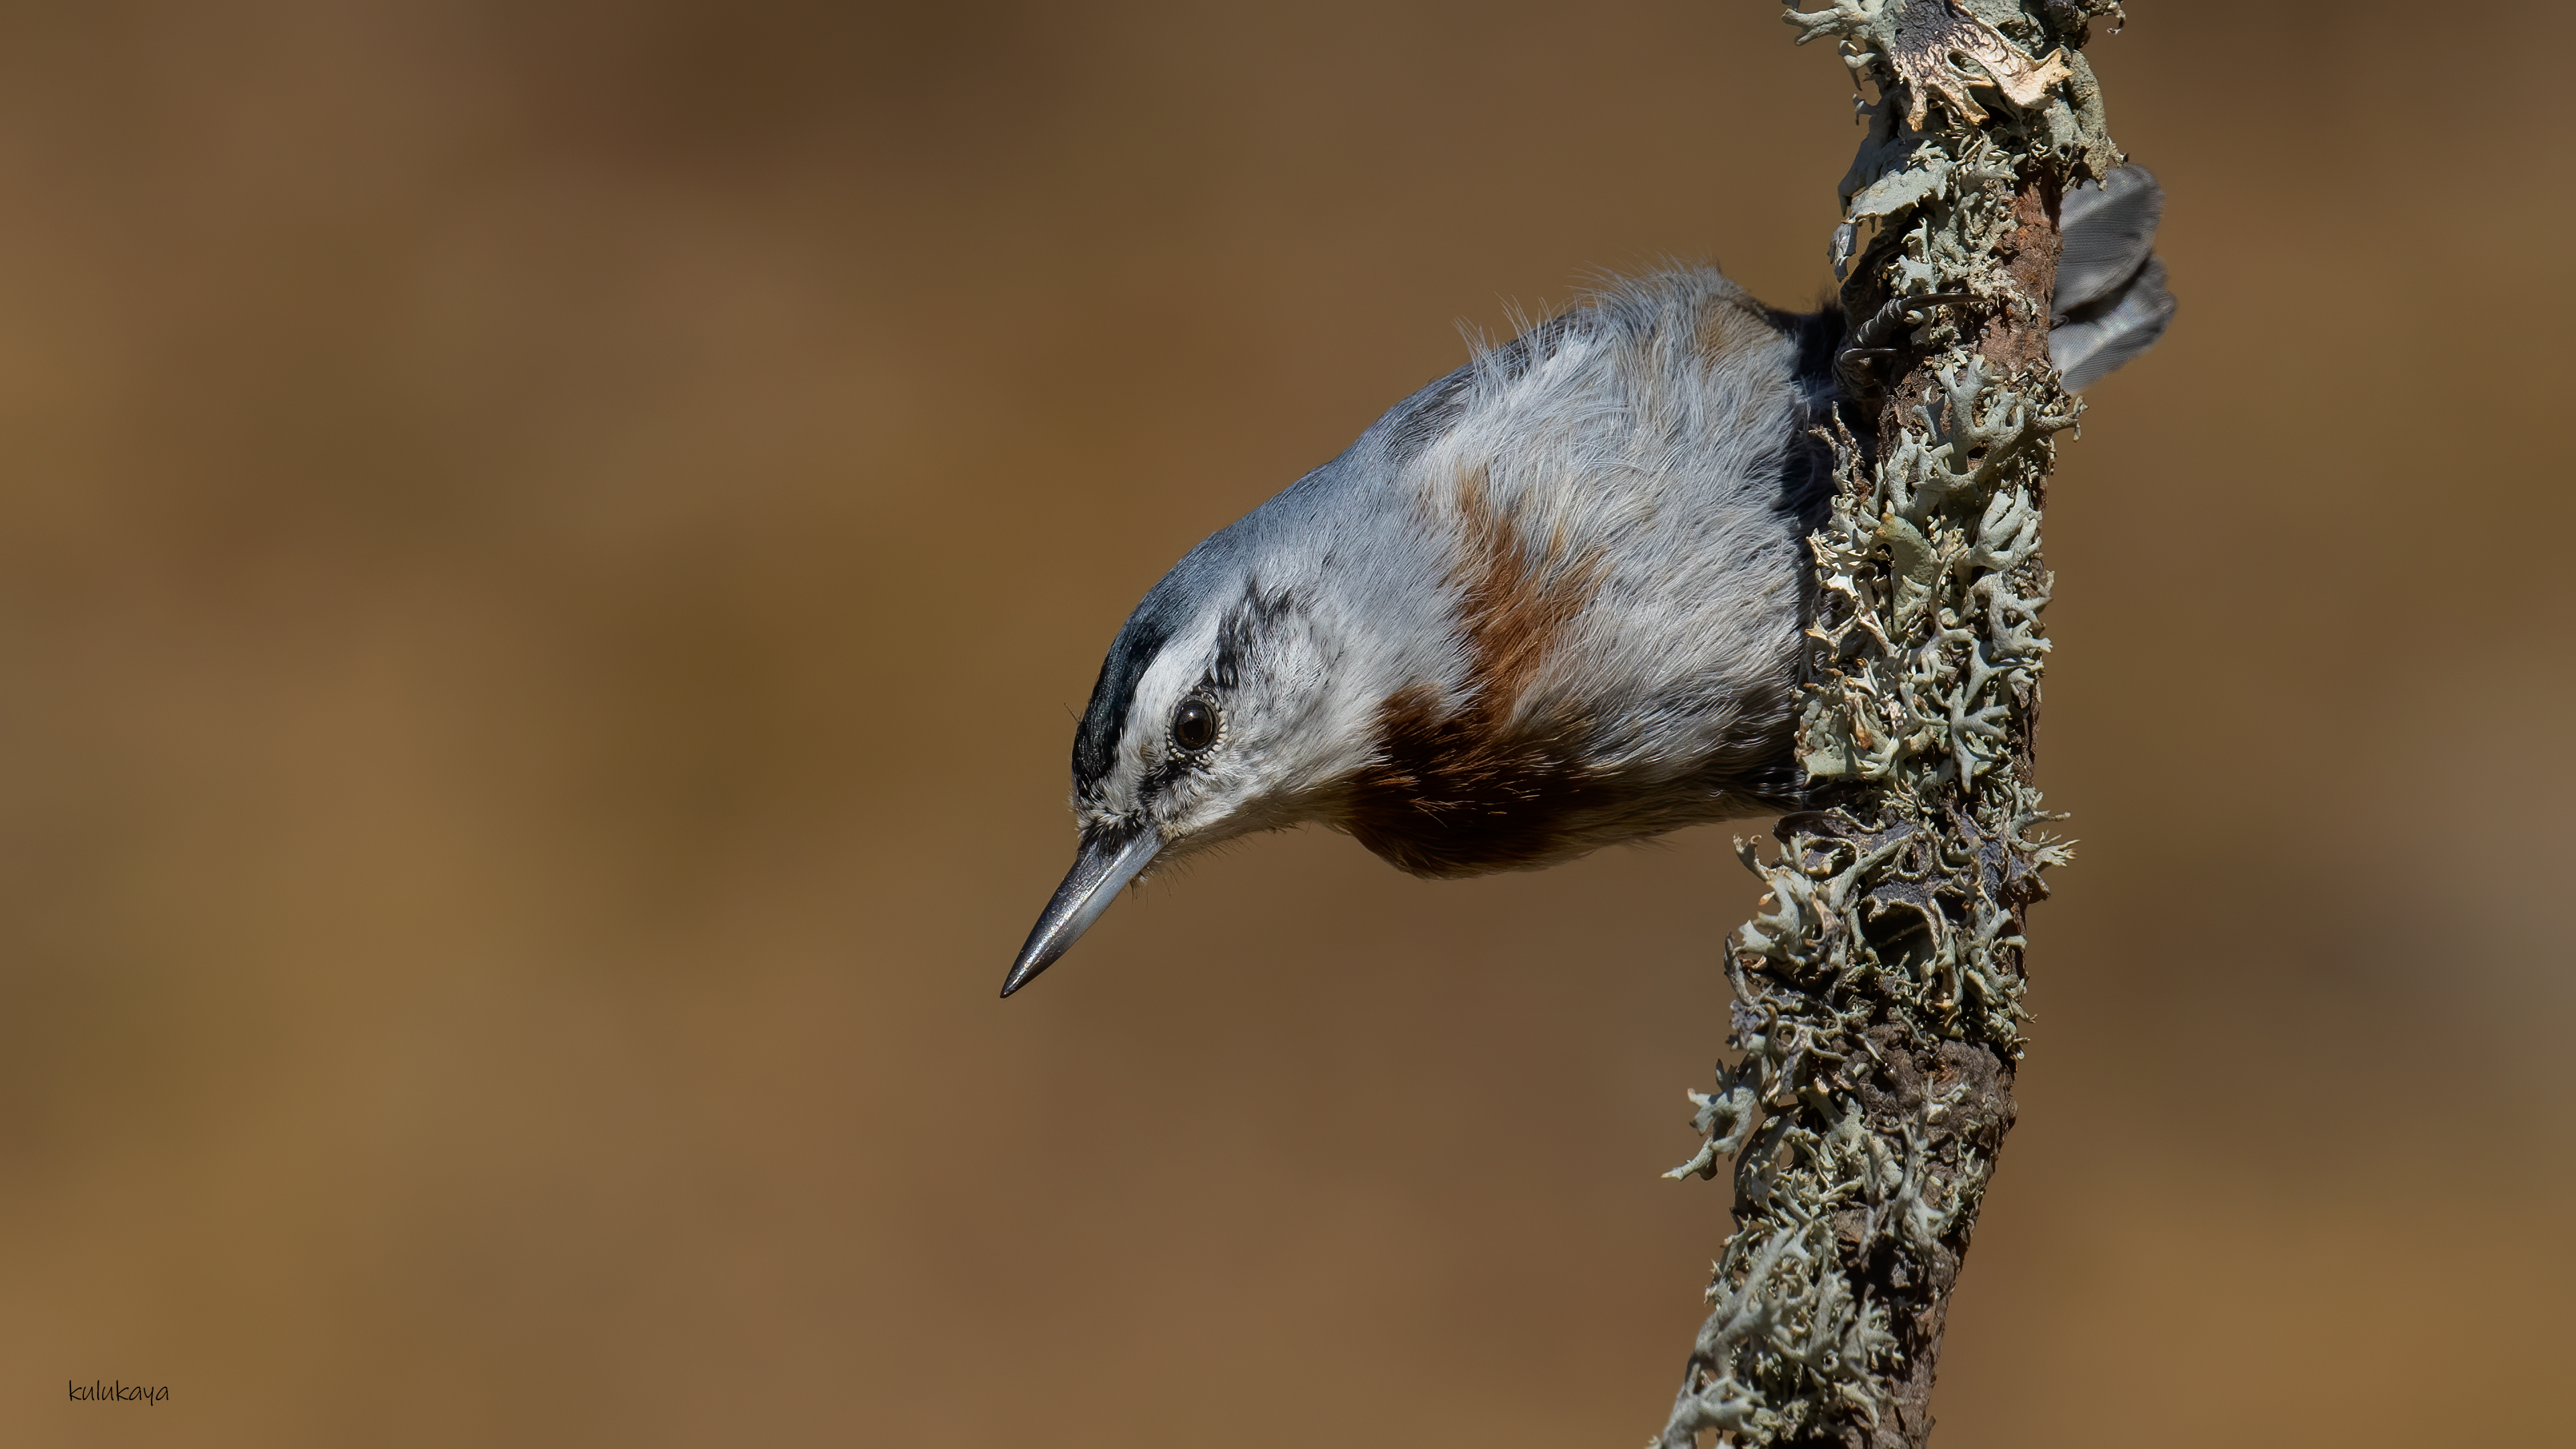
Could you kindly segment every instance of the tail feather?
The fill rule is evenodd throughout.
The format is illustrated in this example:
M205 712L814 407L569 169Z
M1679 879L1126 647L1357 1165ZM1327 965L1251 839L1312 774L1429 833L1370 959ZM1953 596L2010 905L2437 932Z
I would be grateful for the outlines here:
M2163 193L2151 173L2141 166L2127 165L2114 170L2105 182L2082 184L2066 194L2059 210L2063 248L2056 277L2055 311L2060 317L2107 297L2139 272L2150 255L2164 203Z
M2079 392L2154 344L2171 320L2178 306L2165 286L2165 268L2151 251L2165 198L2154 177L2145 168L2132 165L2116 169L2104 183L2081 186L2068 193L2059 209L2063 249L2058 272L2050 355L2067 389Z
M2165 287L2165 269L2160 259L2151 256L2144 267L2114 297L2086 308L2053 329L2050 340L2051 357L2067 390L2080 392L2153 345L2164 332L2178 306Z

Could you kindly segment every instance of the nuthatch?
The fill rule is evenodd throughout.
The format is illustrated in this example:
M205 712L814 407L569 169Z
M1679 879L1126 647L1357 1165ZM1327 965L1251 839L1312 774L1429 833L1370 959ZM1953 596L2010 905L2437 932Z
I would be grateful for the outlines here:
M1008 972L1005 997L1057 960L1146 866L1253 832L1326 821L1403 870L1434 878L1534 868L1694 824L1794 807L1803 776L1793 755L1801 631L1813 616L1812 572L1805 543L1830 502L1826 454L1812 434L1850 375L1843 313L1792 314L1766 308L1715 271L1695 268L1624 283L1496 348L1396 405L1342 454L1193 549L1141 601L1113 642L1076 734L1071 767L1081 853ZM2051 355L2069 388L2081 388L2153 343L2174 310L2150 251L2162 197L2151 176L2132 166L2066 196Z

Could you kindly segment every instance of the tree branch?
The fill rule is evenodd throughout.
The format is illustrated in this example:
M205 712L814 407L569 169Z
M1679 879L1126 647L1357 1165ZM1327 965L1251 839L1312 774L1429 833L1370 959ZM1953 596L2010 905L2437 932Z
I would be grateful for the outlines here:
M2109 0L1834 0L1829 9L1786 16L1806 40L1835 38L1854 76L1878 88L1832 249L1852 330L1840 405L1825 431L1837 489L1830 521L1810 540L1819 586L1799 746L1812 808L1779 821L1775 859L1740 841L1739 854L1769 892L1729 944L1734 1065L1721 1064L1715 1094L1692 1093L1702 1149L1672 1176L1712 1176L1732 1156L1735 1219L1660 1447L1834 1443L1860 1449L1920 1449L1933 1427L1928 1407L1947 1305L2015 1105L2027 909L2046 894L2040 872L2067 857L2029 775L2047 641L2038 621L2051 589L2039 535L2055 438L2080 412L2047 362L2060 195L2120 163L2082 47L2092 18L2119 13Z

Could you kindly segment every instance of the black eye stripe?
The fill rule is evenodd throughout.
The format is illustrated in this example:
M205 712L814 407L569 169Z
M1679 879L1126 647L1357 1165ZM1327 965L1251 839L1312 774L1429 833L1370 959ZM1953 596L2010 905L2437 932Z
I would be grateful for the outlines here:
M1243 597L1227 613L1219 627L1215 655L1208 682L1215 690L1235 690L1247 676L1263 636L1277 629L1295 607L1294 596L1285 588L1265 593L1257 581L1248 583Z

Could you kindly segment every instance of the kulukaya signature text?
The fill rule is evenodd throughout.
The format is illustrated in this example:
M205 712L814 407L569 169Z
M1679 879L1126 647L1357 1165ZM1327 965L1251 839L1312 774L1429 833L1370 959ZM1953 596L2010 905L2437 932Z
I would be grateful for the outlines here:
M96 1381L86 1387L67 1380L71 1401L143 1401L156 1404L168 1399L170 1391L167 1385L152 1387L140 1385L125 1385L120 1381Z

